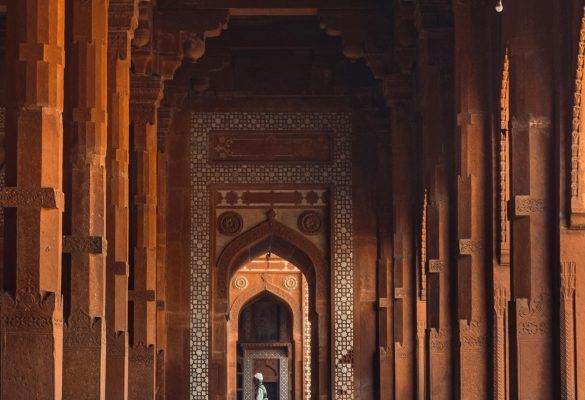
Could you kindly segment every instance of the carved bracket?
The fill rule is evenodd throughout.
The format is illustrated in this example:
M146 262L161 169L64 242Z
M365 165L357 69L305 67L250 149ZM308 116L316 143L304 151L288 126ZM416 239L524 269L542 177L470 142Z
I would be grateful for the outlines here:
M514 197L513 204L511 209L514 213L514 217L520 217L529 216L534 214L538 214L542 213L546 211L546 203L545 199L535 198L528 196L523 195L519 195Z
M129 276L129 266L127 262L115 262L113 268L115 276L116 275L125 276Z
M154 290L129 290L128 293L128 300L134 302L151 302L156 300L156 295Z
M87 236L89 237L71 236L67 235L63 236L63 240L62 249L63 253L80 253L101 254L105 254L107 251L107 241L100 236Z

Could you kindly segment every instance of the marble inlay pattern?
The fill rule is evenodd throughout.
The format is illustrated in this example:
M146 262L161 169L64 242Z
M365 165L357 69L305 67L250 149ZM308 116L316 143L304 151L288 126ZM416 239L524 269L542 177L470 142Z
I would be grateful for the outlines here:
M280 400L288 400L289 388L289 382L288 378L289 374L288 366L289 362L286 350L278 349L260 349L258 350L247 350L245 353L245 359L243 375L244 377L243 385L244 393L244 400L254 400L254 389L252 379L247 377L251 377L254 375L253 366L254 359L279 359L279 378Z
M210 266L210 226L209 221L210 185L250 184L259 185L306 184L319 184L332 187L332 214L334 242L331 256L333 293L334 325L333 351L335 363L334 388L335 399L353 399L353 261L352 220L352 153L351 149L352 119L351 113L313 113L210 112L192 114L191 158L191 227L191 355L191 399L207 399L209 386L208 371L209 348ZM290 163L209 164L208 159L208 133L214 130L233 131L312 131L316 132L331 131L334 137L333 162L328 164Z

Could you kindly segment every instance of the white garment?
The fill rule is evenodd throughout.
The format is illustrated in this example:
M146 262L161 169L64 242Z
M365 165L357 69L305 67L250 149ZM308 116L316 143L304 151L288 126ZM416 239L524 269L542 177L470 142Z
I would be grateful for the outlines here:
M265 389L261 382L260 385L256 387L257 394L256 395L256 399L254 400L264 400L264 391ZM264 390L261 389L264 388ZM263 386L260 386L261 385Z

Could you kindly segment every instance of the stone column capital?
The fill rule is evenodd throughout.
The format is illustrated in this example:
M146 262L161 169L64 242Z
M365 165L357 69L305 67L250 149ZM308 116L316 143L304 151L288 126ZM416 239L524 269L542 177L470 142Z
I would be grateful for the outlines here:
M163 96L163 82L161 77L157 76L142 76L132 75L130 87L130 112L131 120L136 123L148 123L153 124L156 120L157 111Z

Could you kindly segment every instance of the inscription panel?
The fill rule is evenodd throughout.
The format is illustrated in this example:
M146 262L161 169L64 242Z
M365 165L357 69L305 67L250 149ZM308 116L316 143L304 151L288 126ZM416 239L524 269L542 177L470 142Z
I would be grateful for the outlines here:
M211 131L209 137L209 159L213 162L231 161L274 162L327 162L331 160L332 144L332 136L330 132L281 132L273 131L259 132L233 131L225 132Z

